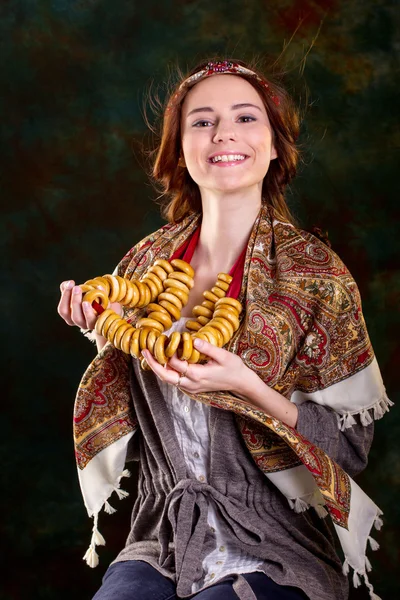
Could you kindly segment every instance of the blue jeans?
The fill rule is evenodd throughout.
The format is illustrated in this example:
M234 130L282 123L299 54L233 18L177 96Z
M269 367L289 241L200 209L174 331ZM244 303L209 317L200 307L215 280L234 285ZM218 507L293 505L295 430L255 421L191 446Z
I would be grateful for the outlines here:
M162 575L147 562L133 560L114 563L108 569L103 578L103 584L92 600L180 600L176 595L176 586L172 581ZM242 574L251 587L258 600L294 600L307 599L306 595L298 588L282 586L277 584L265 574L260 572ZM239 600L232 586L233 577L197 593L190 597L198 600Z

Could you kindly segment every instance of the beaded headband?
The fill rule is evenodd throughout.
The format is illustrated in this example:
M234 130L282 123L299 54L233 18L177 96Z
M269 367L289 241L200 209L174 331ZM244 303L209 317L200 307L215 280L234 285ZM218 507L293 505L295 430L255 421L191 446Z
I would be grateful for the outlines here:
M276 106L279 106L280 100L278 96L272 91L268 82L253 71L236 63L225 60L224 61L208 62L205 68L197 72L186 79L181 83L176 94L173 97L172 102L177 98L182 89L199 80L215 74L242 74L250 76L254 78L266 89L269 96ZM166 111L170 110L171 106L169 106Z

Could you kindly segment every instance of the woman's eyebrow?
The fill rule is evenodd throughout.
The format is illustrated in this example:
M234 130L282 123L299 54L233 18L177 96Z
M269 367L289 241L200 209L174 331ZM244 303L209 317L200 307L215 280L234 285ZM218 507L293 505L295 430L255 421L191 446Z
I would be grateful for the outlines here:
M236 110L238 109L252 107L257 109L261 112L262 112L261 108L259 106L249 103L239 103L241 104L236 104L231 106L231 110ZM187 118L194 113L203 112L214 112L214 109L211 107L202 107L191 110L188 114Z

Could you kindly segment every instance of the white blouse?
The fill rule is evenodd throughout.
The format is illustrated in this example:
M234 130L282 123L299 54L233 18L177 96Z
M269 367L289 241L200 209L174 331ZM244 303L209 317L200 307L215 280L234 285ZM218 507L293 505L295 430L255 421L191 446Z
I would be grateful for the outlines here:
M177 438L189 470L199 481L207 482L209 475L209 406L193 400L173 385L168 384L159 380L160 389L164 397L172 415ZM216 536L216 549L208 554L203 561L203 577L192 585L192 593L196 593L204 587L213 583L229 574L254 572L261 569L257 568L264 563L243 551L230 540L224 536L219 526L220 517L214 502L210 498L208 512L208 524ZM166 334L176 331L183 331L186 321L191 317L182 317L179 321L175 322Z

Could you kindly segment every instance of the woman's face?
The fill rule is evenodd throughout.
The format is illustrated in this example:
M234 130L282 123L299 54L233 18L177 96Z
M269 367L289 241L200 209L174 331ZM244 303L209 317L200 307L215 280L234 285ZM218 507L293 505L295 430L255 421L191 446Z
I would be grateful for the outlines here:
M224 74L211 76L199 82L189 91L182 106L181 127L181 139L183 156L190 175L200 188L225 192L257 186L260 191L271 160L277 157L272 138L272 131L265 107L258 93L249 82L238 76Z

